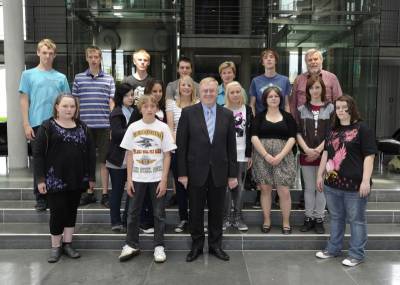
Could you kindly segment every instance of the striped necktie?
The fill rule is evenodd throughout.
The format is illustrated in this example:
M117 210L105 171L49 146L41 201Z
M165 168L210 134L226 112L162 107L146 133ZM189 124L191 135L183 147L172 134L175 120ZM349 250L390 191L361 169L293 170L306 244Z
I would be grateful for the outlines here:
M213 140L213 139L215 124L214 120L213 119L212 109L207 108L206 115L207 115L206 122L208 132L210 140L211 144Z

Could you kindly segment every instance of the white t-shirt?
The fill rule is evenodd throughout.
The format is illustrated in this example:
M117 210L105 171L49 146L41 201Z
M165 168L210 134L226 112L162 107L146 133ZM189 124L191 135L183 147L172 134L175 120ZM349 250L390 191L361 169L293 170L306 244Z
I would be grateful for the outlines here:
M236 137L237 151L237 161L241 162L245 162L248 160L245 156L246 142L246 129L245 131L246 125L246 109L245 105L242 105L242 107L238 109L234 110L232 110L234 116L235 124Z
M142 119L133 123L128 127L120 146L125 149L133 151L133 157L132 180L136 182L156 182L160 181L162 177L164 153L176 149L170 129L166 124L156 119L152 124L146 124Z
M182 109L178 106L177 105L175 100L167 99L166 102L166 112L172 112L173 116L174 128L174 133L176 134L180 117L181 115Z

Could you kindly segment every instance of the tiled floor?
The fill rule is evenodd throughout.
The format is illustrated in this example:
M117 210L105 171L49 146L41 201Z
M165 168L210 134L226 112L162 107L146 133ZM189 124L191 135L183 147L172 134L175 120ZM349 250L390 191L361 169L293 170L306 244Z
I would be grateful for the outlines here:
M174 284L190 285L205 284L231 285L262 284L275 285L297 284L312 285L316 284L333 285L389 285L400 284L400 263L399 252L387 252L371 251L367 252L366 262L355 268L347 268L341 265L341 257L328 260L319 260L314 257L315 251L294 251L290 252L266 251L229 251L231 260L225 263L206 253L193 263L185 263L186 251L167 252L167 262L162 264L155 264L152 260L152 252L147 251L125 263L119 263L117 259L119 251L81 251L82 257L78 260L73 260L63 257L57 264L47 264L47 250L0 250L0 284L10 285L19 284L83 284L87 285L94 284L98 285L105 284L161 284L165 285Z

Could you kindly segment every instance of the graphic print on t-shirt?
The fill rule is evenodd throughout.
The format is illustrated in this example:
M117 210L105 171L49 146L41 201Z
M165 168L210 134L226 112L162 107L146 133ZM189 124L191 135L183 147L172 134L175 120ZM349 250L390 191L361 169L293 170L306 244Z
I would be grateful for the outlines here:
M163 138L163 132L153 130L149 129L144 129L132 133L137 147L133 150L134 160L134 164L133 173L153 173L157 172L162 171L161 165L154 163L161 159L162 153L161 146L161 142Z
M333 158L328 159L326 166L327 176L328 180L336 180L338 176L338 172L342 163L346 159L347 153L346 144L351 142L357 137L358 133L358 129L354 129L348 130L343 132L333 131L332 132L329 139L327 141L327 146L333 148L334 154Z
M245 118L243 113L241 112L236 112L234 113L235 129L236 133L236 137L242 137L244 136L245 126Z

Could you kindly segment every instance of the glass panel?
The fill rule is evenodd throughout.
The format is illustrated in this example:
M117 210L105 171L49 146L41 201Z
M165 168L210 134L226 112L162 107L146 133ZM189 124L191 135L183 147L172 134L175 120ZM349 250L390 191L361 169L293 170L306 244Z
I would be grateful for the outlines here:
M96 1L68 1L67 7L68 15L68 54L70 63L69 78L73 78L76 73L81 72L87 68L84 51L86 47L95 44L105 51L103 61L104 68L115 77L116 81L122 80L126 76L132 74L132 53L139 49L146 49L151 55L151 65L149 70L152 75L169 80L173 79L171 75L174 74L175 58L167 55L176 54L176 44L177 24L176 19L177 9L171 1L161 0L141 0L120 0L116 1L106 0ZM163 57L167 61L164 68L160 61Z

